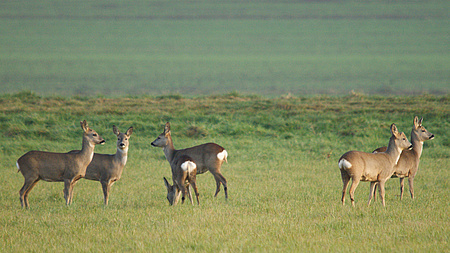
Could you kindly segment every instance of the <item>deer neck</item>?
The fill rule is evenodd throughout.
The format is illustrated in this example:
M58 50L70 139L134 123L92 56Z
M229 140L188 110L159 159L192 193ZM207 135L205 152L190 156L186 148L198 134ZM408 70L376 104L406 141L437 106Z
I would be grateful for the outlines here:
M120 149L118 146L115 156L114 154L114 159L117 163L123 165L121 166L125 166L127 161L127 158L128 148L124 149Z
M167 145L165 146L164 146L163 150L166 158L170 163L173 160L175 152L175 150L171 137L169 136Z
M413 147L412 150L418 158L420 158L423 148L423 141L421 141L417 135L414 130L411 133L411 142Z
M396 165L400 157L402 151L395 143L395 138L393 135L390 139L386 152L390 158L390 161L395 165Z
M81 151L79 153L80 157L81 157L86 160L87 160L87 164L88 164L92 161L94 153L94 149L95 145L92 144L86 136L83 136L82 147Z

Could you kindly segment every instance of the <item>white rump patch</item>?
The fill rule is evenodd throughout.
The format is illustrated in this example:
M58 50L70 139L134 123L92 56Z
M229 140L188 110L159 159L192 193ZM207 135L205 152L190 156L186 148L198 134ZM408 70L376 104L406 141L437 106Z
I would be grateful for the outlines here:
M190 161L187 161L181 164L181 169L184 171L188 171L186 172L191 173L195 168L196 170L196 164L194 162Z
M217 154L217 157L219 160L223 160L227 161L227 158L228 154L226 150L223 150L223 151Z
M352 167L352 164L345 159L341 159L339 162L339 168L342 169L348 169Z

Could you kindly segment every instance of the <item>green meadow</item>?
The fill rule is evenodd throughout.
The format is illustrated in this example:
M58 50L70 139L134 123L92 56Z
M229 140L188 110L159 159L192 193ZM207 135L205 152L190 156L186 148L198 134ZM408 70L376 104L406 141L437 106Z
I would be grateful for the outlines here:
M0 171L0 251L5 252L42 252L53 251L90 252L109 251L172 252L176 251L227 252L306 252L378 252L382 251L449 252L449 192L450 140L448 134L450 123L450 104L448 96L377 97L356 94L342 97L316 96L310 98L296 97L270 99L233 93L223 95L192 98L173 96L131 98L42 97L33 93L25 92L0 96L0 125L2 132ZM66 207L63 195L63 183L51 183L40 181L30 194L30 210L21 209L18 192L23 183L23 176L18 172L14 162L29 149L62 152L80 148L82 131L79 122L84 119L106 140L106 144L95 148L98 153L115 153L116 138L112 130L113 123L123 131L132 125L135 129L130 141L129 158L121 180L113 185L108 206L103 206L103 195L100 183L81 179L75 187L73 204ZM437 137L433 140L425 142L419 172L415 180L416 199L412 201L408 194L400 202L398 178L389 180L386 187L386 208L378 200L367 207L369 184L362 182L356 190L356 208L340 203L342 182L337 164L340 155L349 150L371 151L377 147L386 145L390 136L389 127L392 122L409 136L414 115L424 116L424 126ZM209 172L196 177L200 194L200 206L188 204L169 206L162 177L171 178L170 168L161 149L149 145L161 132L166 121L171 121L173 140L177 149L213 141L225 147L230 155L221 170L228 181L229 200L225 200L223 191L214 199L215 181Z
M387 252L449 252L450 222L449 217L450 117L449 1L269 1L200 0L196 1L110 1L26 0L0 2L0 205L0 252ZM31 150L65 152L80 148L82 132L79 121L85 120L107 141L94 149L99 153L113 154L116 150L116 137L111 129L114 124L122 131L133 125L128 160L122 178L112 186L108 206L104 206L101 183L82 179L75 185L73 205L65 206L62 183L39 182L29 195L30 209L20 207L19 192L24 178L15 165L18 157ZM424 118L423 125L437 137L425 143L418 174L415 179L415 199L411 200L408 190L400 202L398 179L390 179L386 185L386 208L378 200L367 207L369 184L362 181L356 191L356 207L340 204L342 182L337 164L340 155L350 150L370 151L388 143L392 122L409 137L415 115ZM163 177L171 178L171 172L162 150L149 145L162 131L165 122L170 122L175 148L181 149L208 142L218 143L228 151L228 162L222 166L222 173L228 181L229 200L225 200L223 189L215 198L215 181L210 173L198 175L197 182L200 194L200 205L168 205Z
M448 85L450 64L448 36L449 30L449 1L230 1L90 1L7 1L0 5L0 73L2 93L13 93L25 90L37 92L43 95L70 96L74 95L87 96L159 95L180 94L193 96L214 94L219 95L234 91L249 95L255 94L273 98L288 93L298 96L313 94L346 95L352 90L366 94L396 95L447 94L450 90Z

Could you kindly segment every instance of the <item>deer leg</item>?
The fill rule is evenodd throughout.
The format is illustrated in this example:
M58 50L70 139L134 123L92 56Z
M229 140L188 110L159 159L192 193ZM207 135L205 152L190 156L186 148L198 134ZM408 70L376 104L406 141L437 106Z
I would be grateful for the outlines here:
M32 184L25 193L24 198L27 209L29 206L28 199L28 195L29 193L34 187L40 179L37 180L32 183Z
M65 179L64 182L64 197L66 201L66 205L70 205L71 203L71 197L73 193L73 183L74 185L73 179Z
M370 190L369 195L368 206L370 206L371 201L374 195L375 188L377 184L377 182L373 181L375 182L370 182Z
M187 190L188 196L191 203L193 206L193 202L192 195L190 189L190 184L187 184L186 188Z
M107 205L108 205L109 194L111 186L108 181L101 181L102 188L104 196L104 204Z
M191 183L192 186L194 190L196 196L197 202L198 206L199 204L199 195L198 190L196 185L196 181L195 176Z
M214 196L215 198L217 196L220 190L220 181L216 178L215 177L216 183L216 190Z
M178 180L173 180L173 185L170 190L168 194L168 198L170 193L171 196L173 193L173 199L171 205L175 206L178 202L180 198L181 194L182 196L182 191L181 184L178 183ZM170 203L170 200L169 201Z
M73 190L75 185L81 177L80 177L76 179L73 179L70 185L69 192L69 204L72 204L73 196Z
M382 202L382 204L385 208L385 181L380 181L379 184L379 190L380 198Z
M69 187L69 203L67 204L71 205L72 204L73 194L73 190L75 182L71 182L70 186Z
M64 190L63 190L65 201L66 199L66 205L68 205L69 191L70 184L70 180L65 179L64 182Z
M375 203L376 199L377 194L376 194L378 187L378 181L375 185L373 195L373 200Z
M196 183L196 175L193 175L191 178L191 184L194 190L196 196L197 202L198 206L199 204L199 196L198 189Z
M23 186L19 192L20 196L20 200L22 208L25 207L25 208L29 208L28 197L28 195L31 190L37 183L40 179L38 178L39 179L35 179L25 180L25 182Z
M220 171L216 170L213 174L216 181L216 191L214 197L216 197L220 190L220 184L221 182L224 188L225 196L226 200L228 198L227 189L227 182L226 180L220 172Z
M352 180L352 185L351 185L349 193L352 205L353 206L355 206L354 195L355 190L357 187L360 181L359 177L353 177Z
M414 199L414 186L413 182L414 180L414 176L410 176L409 178L408 176L409 189L411 196L412 199Z
M73 189L75 185L82 177L81 175L79 176L78 176L72 179L72 181L70 187L70 191L69 191L70 193L69 198L70 202L69 202L71 205L73 198Z
M342 198L341 197L342 205L346 204L345 203L345 197L348 185L350 181L350 177L349 177L348 173L342 170L341 171L341 175L343 183Z
M187 194L187 189L184 182L181 182L180 185L180 190L182 194L182 204L184 204L185 198L186 192Z
M403 198L404 188L404 178L400 178L400 200L404 199Z
M75 181L70 185L69 194L69 204L72 204L73 196L73 190L74 186L76 183L76 181Z
M180 196L182 193L177 187L175 187L176 189L175 196L174 200L173 205L176 205L178 203Z

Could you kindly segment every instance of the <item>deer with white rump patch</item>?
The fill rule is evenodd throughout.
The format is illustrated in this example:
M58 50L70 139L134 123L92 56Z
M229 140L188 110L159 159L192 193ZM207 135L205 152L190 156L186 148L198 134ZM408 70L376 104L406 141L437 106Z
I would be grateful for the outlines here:
M373 196L375 185L379 183L379 192L383 207L385 204L385 182L391 177L394 172L394 166L398 161L403 150L412 148L411 144L407 139L404 133L399 133L395 124L391 124L391 135L386 152L376 153L367 153L359 151L350 151L341 156L338 163L341 173L343 183L342 198L342 203L344 206L346 192L350 179L352 179L352 184L349 191L352 205L353 207L355 205L354 198L354 193L360 181L370 181L370 192L368 204L369 206Z
M184 149L176 150L174 147L170 130L170 124L168 121L165 125L164 131L150 144L153 146L163 148L164 154L174 172L181 157L185 155L191 158L196 165L196 174L201 174L209 171L214 176L216 183L216 191L214 196L216 196L220 190L220 184L223 184L226 200L228 196L227 191L227 182L224 176L221 174L220 169L223 162L227 160L228 153L224 148L214 143L208 143ZM177 184L174 178L174 185Z
M191 157L185 155L181 155L172 169L173 186L170 184L164 176L164 182L168 191L167 196L170 205L176 205L179 199L182 192L182 203L184 203L185 195L188 194L191 204L193 204L191 193L189 189L190 184L194 189L197 201L197 204L199 204L199 195L196 183L197 166Z
M22 207L29 208L28 198L28 194L40 179L50 182L64 182L64 197L66 201L66 205L71 205L73 196L73 187L79 179L85 176L86 170L94 155L94 148L96 144L104 144L105 140L100 136L94 130L90 129L86 121L80 122L83 130L83 138L81 151L77 153L57 153L38 151L30 151L19 158L16 163L19 171L23 174L25 181L23 186L20 190L20 200Z
M423 118L419 120L417 116L415 116L413 122L413 127L411 133L411 137L412 149L403 151L400 157L398 163L394 167L395 171L392 177L398 177L400 180L400 199L404 198L403 197L404 189L404 178L408 176L409 188L410 194L412 199L414 199L414 188L413 184L414 178L418 171L421 156L423 148L423 141L430 140L434 139L434 134L430 133L422 124ZM386 151L387 147L382 147L373 151L373 153L383 152Z
M121 178L122 173L127 161L127 157L129 145L129 140L131 135L133 131L133 127L130 127L125 133L121 133L117 127L113 124L113 132L117 137L117 150L115 154L102 154L94 153L94 156L91 162L87 168L86 173L84 179L99 181L101 183L104 196L104 204L108 205L109 194L111 187L115 182ZM68 153L80 152L77 149Z

